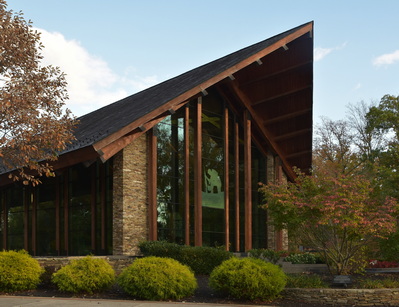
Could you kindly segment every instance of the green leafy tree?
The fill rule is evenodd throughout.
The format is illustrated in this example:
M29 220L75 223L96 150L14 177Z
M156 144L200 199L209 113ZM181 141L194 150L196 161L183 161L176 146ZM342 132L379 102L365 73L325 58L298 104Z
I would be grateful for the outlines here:
M384 139L384 142L373 153L372 158L375 162L377 167L377 171L376 175L379 181L379 184L383 193L396 197L399 197L399 118L399 96L385 95L377 106L371 107L366 115L367 123L367 131Z
M377 237L385 237L396 230L396 221L399 205L395 199L388 197L382 200L375 195L371 181L359 174L332 173L320 168L317 173L308 176L298 172L298 176L295 182L288 182L284 184L274 184L262 185L261 190L264 195L266 203L264 207L268 209L274 224L279 229L288 229L290 234L295 234L302 244L312 248L318 250L325 259L331 272L335 274L345 274L352 271L352 265L355 260L361 258L362 250Z
M40 42L40 34L32 29L32 25L24 19L21 12L17 13L7 9L6 1L0 0L0 162L10 170L20 170L9 176L15 180L22 180L25 185L31 182L36 185L39 181L35 175L52 175L52 168L46 161L57 159L57 152L62 151L73 138L72 131L75 123L70 111L64 108L64 102L68 99L65 76L58 68L51 66L41 66L42 56L40 50L44 47Z

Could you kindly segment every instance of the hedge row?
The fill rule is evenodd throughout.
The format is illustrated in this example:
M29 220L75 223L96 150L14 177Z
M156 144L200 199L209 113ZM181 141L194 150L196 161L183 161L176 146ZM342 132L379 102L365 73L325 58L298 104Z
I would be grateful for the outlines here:
M51 281L57 286L60 291L76 293L90 293L99 292L112 286L116 281L125 292L135 298L150 300L176 300L193 295L198 286L193 270L188 266L172 258L150 256L135 260L131 265L124 269L116 279L114 271L110 264L104 259L88 256L83 258L73 260L67 265L61 268L51 276ZM286 282L286 276L279 267L261 260L252 258L239 259L231 256L213 269L209 279L210 288L237 299L274 299L283 289ZM40 277L44 271L36 260L23 251L2 251L0 255L0 291L15 291L35 289L40 282ZM211 249L185 249L184 255L189 255L201 262L206 261L204 252ZM220 254L216 251L215 256Z

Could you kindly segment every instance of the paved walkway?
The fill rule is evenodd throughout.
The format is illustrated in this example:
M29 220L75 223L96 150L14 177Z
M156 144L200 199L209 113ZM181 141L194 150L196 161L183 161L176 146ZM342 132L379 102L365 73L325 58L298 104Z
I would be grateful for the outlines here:
M71 306L94 307L94 306L103 307L175 307L179 306L184 307L220 307L224 306L233 307L248 306L250 305L220 304L188 303L178 302L180 303L172 302L149 302L129 300L104 300L86 299L64 298L46 298L9 296L0 296L0 307L39 307L52 306L59 307Z

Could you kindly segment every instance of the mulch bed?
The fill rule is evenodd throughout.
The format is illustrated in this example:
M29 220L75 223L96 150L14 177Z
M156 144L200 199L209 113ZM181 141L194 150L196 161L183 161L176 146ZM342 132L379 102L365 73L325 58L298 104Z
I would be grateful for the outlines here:
M287 298L282 298L271 301L254 301L236 300L224 297L212 290L208 285L208 276L197 276L198 288L192 297L185 298L182 302L221 304L231 304L254 305L266 305L286 307L315 307L326 306L324 305L316 304L310 305L310 304L298 301L294 301ZM42 283L36 290L22 291L11 293L0 293L4 295L22 296L41 297L47 297L66 298L70 297L90 299L104 299L127 300L134 300L124 292L116 285L104 292L91 295L85 294L71 294L58 291L52 283ZM367 274L367 277L379 279L377 278L392 277L399 278L399 273L392 273L388 274ZM351 288L356 287L356 283L358 279L362 278L362 274L358 276L354 276ZM327 280L332 280L332 276L323 276Z

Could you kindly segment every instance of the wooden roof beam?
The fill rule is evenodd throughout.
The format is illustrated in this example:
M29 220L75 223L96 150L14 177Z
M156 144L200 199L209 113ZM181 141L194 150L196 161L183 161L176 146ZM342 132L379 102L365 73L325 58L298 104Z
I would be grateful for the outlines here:
M266 120L262 123L265 125L270 125L279 122L287 120L312 112L312 108L308 108L294 112L286 114L276 117Z
M284 91L283 93L269 97L265 99L260 100L252 103L252 106L255 106L261 104L270 102L276 99L291 95L305 90L310 89L312 88L312 84L311 84L296 88L290 91Z
M275 137L274 140L278 143L285 140L290 139L297 137L301 135L308 134L306 133L312 132L312 128L308 128L299 130L293 132L280 135Z
M292 65L288 67L275 71L274 72L263 76L259 78L249 80L245 82L240 83L240 86L244 87L267 79L275 77L277 75L289 72L294 70L299 69L307 65L312 65L313 61L312 60L309 60L302 62L295 65Z
M286 159L290 159L298 157L298 156L307 155L313 152L310 150L306 150L304 151L298 152L286 155Z

